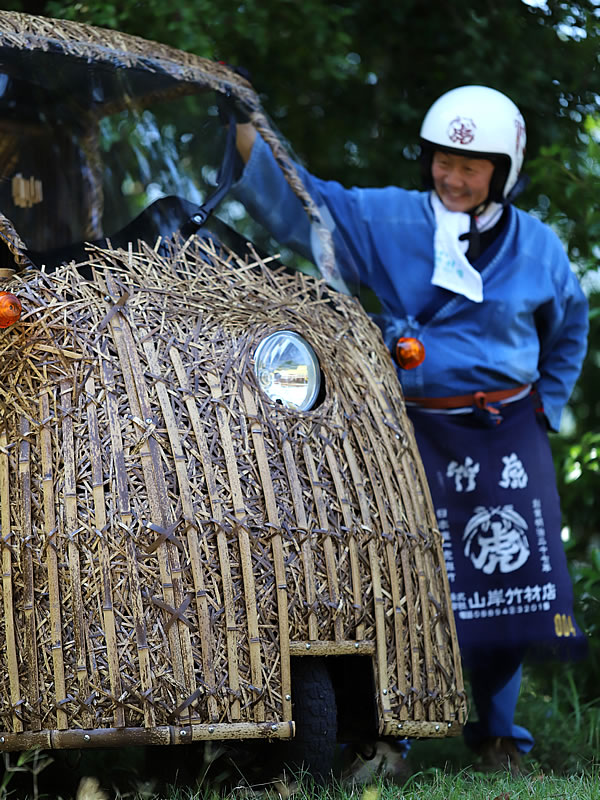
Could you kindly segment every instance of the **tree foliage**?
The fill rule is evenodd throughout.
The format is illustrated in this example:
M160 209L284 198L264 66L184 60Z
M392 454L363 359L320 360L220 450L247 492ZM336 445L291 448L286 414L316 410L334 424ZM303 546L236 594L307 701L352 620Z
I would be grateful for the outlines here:
M173 5L160 0L136 0L67 2L63 0L17 0L6 7L115 28L247 68L268 112L300 156L317 175L352 185L419 185L416 144L421 120L430 103L448 88L467 83L484 83L505 92L520 106L528 125L528 167L533 184L521 203L558 225L580 266L590 267L593 257L591 243L597 241L600 219L590 196L598 187L600 64L600 0L567 3L556 0L512 0L501 4L486 0L457 0L450 4L427 4L414 0L390 4L380 0L350 0L340 5L322 0L239 0L193 0Z

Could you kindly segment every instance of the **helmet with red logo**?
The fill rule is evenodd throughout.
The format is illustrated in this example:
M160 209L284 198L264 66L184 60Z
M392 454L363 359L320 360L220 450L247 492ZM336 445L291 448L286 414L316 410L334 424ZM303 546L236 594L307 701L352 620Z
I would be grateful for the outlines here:
M519 109L506 95L489 87L473 85L456 88L442 95L430 108L423 121L420 134L421 139L423 180L426 188L432 188L431 161L435 151L440 150L474 158L487 158L496 165L490 184L489 201L501 202L506 200L517 182L524 158L526 139L525 123Z

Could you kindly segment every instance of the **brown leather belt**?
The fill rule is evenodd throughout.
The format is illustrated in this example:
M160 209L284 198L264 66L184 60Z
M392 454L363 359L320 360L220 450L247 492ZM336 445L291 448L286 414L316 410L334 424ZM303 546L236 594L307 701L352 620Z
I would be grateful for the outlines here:
M451 409L472 406L476 406L480 408L485 408L491 403L497 403L510 398L526 390L529 385L522 385L511 389L491 391L489 392L478 391L471 394L447 397L404 397L405 401L409 403L413 403L424 408L437 409Z

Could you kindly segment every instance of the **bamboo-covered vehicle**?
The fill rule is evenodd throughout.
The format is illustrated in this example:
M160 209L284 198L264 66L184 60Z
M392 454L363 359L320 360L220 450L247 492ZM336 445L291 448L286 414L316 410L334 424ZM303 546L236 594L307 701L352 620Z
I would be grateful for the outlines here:
M463 686L442 547L422 468L389 353L356 300L331 288L336 282L334 254L319 216L246 80L222 65L120 33L0 11L0 276L0 512L2 560L0 642L0 750L178 744L223 739L291 740L283 753L319 773L328 770L335 742L382 736L440 737L459 733L464 714ZM224 127L217 118L218 100L236 99L271 146L322 239L324 280L287 269L246 240L257 233L225 193L232 180L234 121Z

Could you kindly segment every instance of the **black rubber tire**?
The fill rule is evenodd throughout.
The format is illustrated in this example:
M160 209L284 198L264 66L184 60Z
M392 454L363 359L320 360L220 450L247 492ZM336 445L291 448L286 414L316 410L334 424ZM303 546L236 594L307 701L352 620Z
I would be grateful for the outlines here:
M296 725L296 732L294 738L288 742L281 742L281 756L284 764L296 777L306 772L318 783L322 783L330 778L334 761L337 739L337 709L333 684L324 658L307 656L292 659L291 664L292 692L292 716Z

